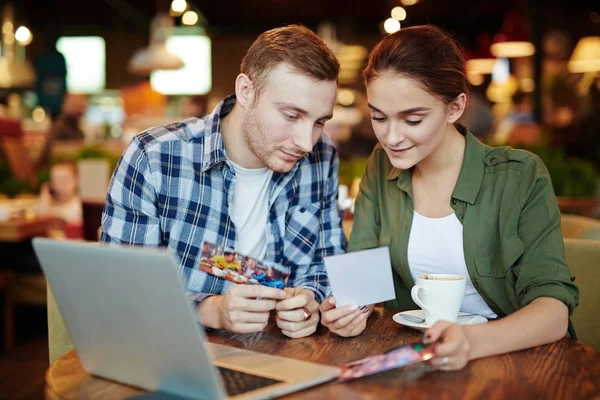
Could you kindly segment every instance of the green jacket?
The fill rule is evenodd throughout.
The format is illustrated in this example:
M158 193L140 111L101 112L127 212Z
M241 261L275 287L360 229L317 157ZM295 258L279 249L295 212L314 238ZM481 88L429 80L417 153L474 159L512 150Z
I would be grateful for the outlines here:
M532 153L507 147L493 148L483 144L467 132L465 154L460 173L452 195L451 205L463 227L463 244L467 269L474 286L491 309L500 317L513 313L539 297L552 297L564 302L572 313L578 302L578 289L573 282L565 258L559 211L548 171L542 161ZM355 215L348 251L353 251L389 245L393 271L396 299L387 303L387 306L409 309L418 308L411 299L410 290L414 284L408 265L407 251L413 213L411 170L397 170L392 166L384 150L378 145L369 159L360 186L360 193L355 202Z

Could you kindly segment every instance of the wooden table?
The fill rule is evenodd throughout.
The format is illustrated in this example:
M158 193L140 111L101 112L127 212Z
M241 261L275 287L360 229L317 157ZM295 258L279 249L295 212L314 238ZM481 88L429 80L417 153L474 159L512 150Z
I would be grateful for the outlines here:
M7 242L17 242L29 239L38 236L47 236L48 231L54 228L59 228L61 225L60 219L55 217L43 216L39 216L32 218L15 218L0 222L0 241Z
M287 399L384 399L393 398L418 399L422 398L435 399L512 399L583 399L600 398L600 354L589 347L573 340L566 338L556 343L514 353L477 360L470 363L461 371L453 372L431 371L426 363L389 371L343 384L325 384L285 397ZM376 309L368 324L367 330L360 336L348 339L337 337L322 327L313 336L300 339L290 339L283 336L272 322L263 333L249 334L232 334L220 331L208 334L211 342L338 366L348 361L379 353L398 345L420 339L420 332L398 325L391 318L394 312L390 310ZM46 375L46 399L122 399L143 393L141 390L91 376L82 367L75 351L71 351L60 358L51 366Z

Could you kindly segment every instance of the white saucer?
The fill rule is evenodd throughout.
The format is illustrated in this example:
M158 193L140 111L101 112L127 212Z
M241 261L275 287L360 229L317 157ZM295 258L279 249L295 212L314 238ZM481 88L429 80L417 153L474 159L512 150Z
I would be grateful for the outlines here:
M419 309L420 310L415 310L400 312L393 316L393 320L398 323L405 326L422 331L424 331L430 327L429 325L424 322L422 323L416 323L403 318L403 314L407 314L416 317L420 318L424 318L423 311ZM457 324L464 325L472 325L486 323L488 320L484 317L480 316L476 316L468 318L462 318L461 320L461 315L468 315L468 313L461 312L457 321Z

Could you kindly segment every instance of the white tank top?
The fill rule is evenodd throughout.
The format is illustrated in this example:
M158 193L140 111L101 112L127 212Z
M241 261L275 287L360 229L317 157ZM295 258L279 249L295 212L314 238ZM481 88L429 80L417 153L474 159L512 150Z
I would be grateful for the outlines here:
M465 261L463 243L463 226L454 213L446 217L440 218L431 218L423 216L415 211L413 217L408 246L408 262L413 280L417 275L432 273L452 274L465 276L467 280L466 293L461 307L461 311L480 315L489 318L497 318L496 314L492 311L474 287L468 272Z

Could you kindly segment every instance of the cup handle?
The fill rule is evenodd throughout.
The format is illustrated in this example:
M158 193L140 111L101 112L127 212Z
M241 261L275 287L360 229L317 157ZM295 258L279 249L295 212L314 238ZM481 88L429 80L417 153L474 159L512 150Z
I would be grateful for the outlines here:
M426 312L430 314L431 314L431 310L427 307L419 297L419 291L422 290L426 292L426 290L424 286L420 285L415 285L411 290L411 296L414 302Z

